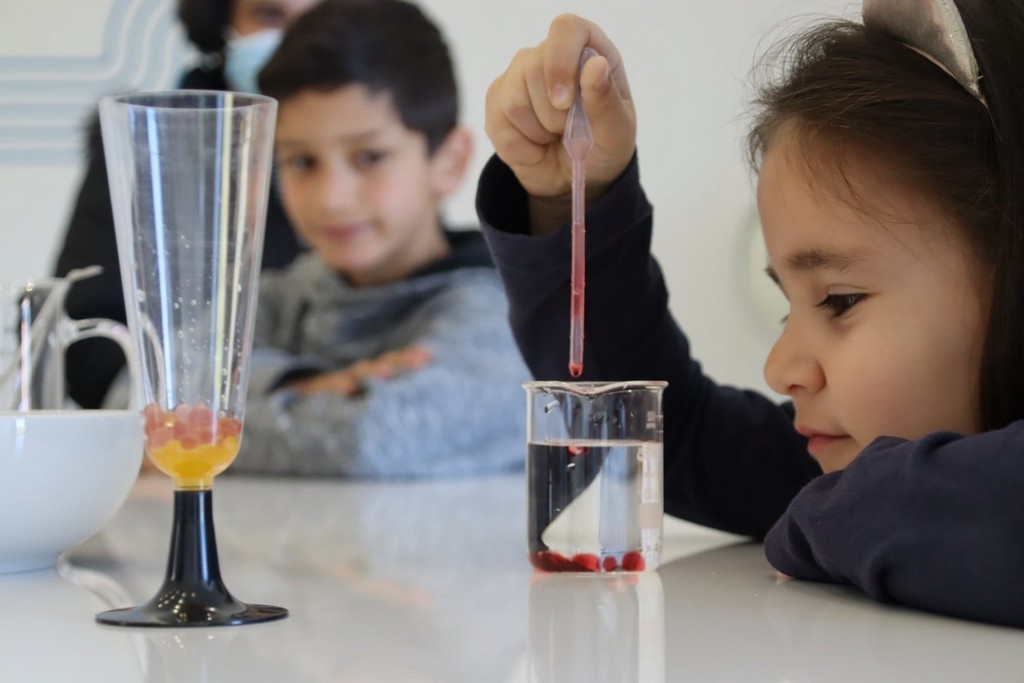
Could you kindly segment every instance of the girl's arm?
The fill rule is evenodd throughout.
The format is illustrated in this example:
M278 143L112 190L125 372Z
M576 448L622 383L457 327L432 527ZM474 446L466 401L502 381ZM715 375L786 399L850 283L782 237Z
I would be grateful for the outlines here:
M649 252L653 212L640 186L636 158L587 215L586 325L582 380L668 380L663 407L665 427L665 510L670 514L733 532L762 537L799 489L821 471L806 451L806 441L793 430L791 412L758 394L717 386L690 356L688 342L668 310L668 296L660 268ZM491 159L478 186L477 209L510 300L510 319L519 348L536 378L568 380L570 239L568 226L544 236L531 236L526 193L502 161Z
M879 601L896 602L944 614L1024 627L1024 543L1020 542L1024 524L1024 423L1018 422L1003 429L969 437L940 432L916 441L888 438L877 439L844 470L821 477L802 490L765 540L768 559L780 571L795 578L852 583Z

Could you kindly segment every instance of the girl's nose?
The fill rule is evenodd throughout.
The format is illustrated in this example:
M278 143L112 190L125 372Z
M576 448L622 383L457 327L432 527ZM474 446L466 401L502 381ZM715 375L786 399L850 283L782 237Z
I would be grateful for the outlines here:
M791 396L800 389L813 393L821 390L826 385L823 371L807 340L802 338L799 331L788 321L782 333L773 346L766 360L764 371L764 376L769 386L776 392L783 395Z

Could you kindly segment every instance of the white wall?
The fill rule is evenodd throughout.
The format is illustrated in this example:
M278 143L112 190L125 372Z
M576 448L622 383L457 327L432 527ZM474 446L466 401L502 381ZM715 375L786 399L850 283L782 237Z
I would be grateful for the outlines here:
M623 52L639 116L639 151L644 184L656 210L655 252L668 275L673 309L708 372L725 383L764 388L760 367L778 328L779 300L760 271L764 265L754 229L753 181L745 165L742 145L749 69L771 35L813 16L856 13L857 6L845 0L573 0L558 3L548 0L423 0L422 5L445 31L454 52L463 93L463 118L477 133L477 171L491 152L483 130L483 98L487 87L519 47L541 41L551 18L559 12L575 12L599 22ZM80 174L80 127L98 95L126 88L170 88L189 56L173 15L173 0L0 0L3 18L0 24L0 278L25 278L49 273ZM453 224L474 222L472 181L448 206Z
M81 171L84 125L99 95L126 89L168 87L175 82L188 51L169 0L0 0L0 279L27 278L51 273L57 245Z

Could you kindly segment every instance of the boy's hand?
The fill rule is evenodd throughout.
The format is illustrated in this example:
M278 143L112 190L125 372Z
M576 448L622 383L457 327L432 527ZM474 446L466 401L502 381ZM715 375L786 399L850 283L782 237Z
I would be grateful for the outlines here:
M498 155L513 171L530 196L534 233L549 232L568 221L571 214L571 162L561 140L569 109L575 96L575 84L581 81L584 104L593 132L594 145L587 159L586 190L588 202L600 197L625 168L634 154L636 133L636 116L622 60L614 45L597 25L574 15L563 14L553 20L546 40L536 47L520 50L502 75L488 89L486 112L486 130ZM589 45L599 54L587 62L581 77L578 66L582 49Z
M349 396L355 395L362 391L364 382L369 377L389 379L405 371L421 368L432 360L432 355L428 348L420 346L411 346L387 352L375 358L358 361L345 369L326 373L292 383L286 386L291 390L303 395L310 395L323 392L331 392Z

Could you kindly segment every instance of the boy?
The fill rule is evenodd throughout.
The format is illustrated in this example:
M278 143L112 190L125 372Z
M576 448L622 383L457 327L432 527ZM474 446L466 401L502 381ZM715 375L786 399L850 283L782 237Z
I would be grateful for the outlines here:
M510 469L522 463L525 416L521 382L529 377L507 327L505 294L479 232L450 232L440 223L439 204L461 184L473 146L468 132L457 125L457 90L448 50L437 28L413 5L397 0L326 0L293 22L259 79L261 91L279 101L276 143L279 188L285 210L301 238L313 249L285 271L265 274L261 286L244 442L233 471L398 477L461 474Z

